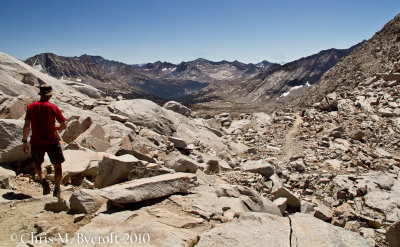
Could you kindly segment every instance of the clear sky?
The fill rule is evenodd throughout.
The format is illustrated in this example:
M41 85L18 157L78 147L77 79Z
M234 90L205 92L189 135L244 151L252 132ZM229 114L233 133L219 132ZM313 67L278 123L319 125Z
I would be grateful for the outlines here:
M266 60L273 62L288 62L317 53L321 50L332 48L344 49L370 38L400 12L400 0L239 0L0 0L0 51L23 60L40 53L51 52L61 56L99 55L107 59L119 61L130 64L164 61L175 63L203 58L213 61L236 60L247 63L254 63Z

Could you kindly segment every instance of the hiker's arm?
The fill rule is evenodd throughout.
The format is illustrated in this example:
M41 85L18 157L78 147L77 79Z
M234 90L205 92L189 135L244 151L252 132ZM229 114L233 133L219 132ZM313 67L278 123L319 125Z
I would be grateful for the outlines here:
M64 121L60 123L60 129L59 130L60 132L66 129L67 127L65 121Z
M30 132L31 125L31 121L29 120L25 120L25 123L23 127L23 140L27 140L28 137Z
M65 122L66 121L62 122L61 121L60 126L55 125L57 126L55 126L55 130L60 131L60 132L66 129L66 125Z
M29 120L25 120L25 123L23 129L23 138L21 138L27 142L23 142L23 150L26 154L29 150L29 147L27 141L28 136L29 136L31 125L31 121Z

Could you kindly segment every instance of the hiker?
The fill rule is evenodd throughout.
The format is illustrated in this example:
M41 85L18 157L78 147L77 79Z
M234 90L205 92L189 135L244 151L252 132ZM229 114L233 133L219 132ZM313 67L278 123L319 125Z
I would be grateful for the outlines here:
M60 192L60 187L62 176L62 169L61 165L65 160L57 135L56 131L66 129L65 119L58 107L51 103L49 101L53 94L52 87L46 84L42 84L40 87L40 100L28 105L23 130L23 151L28 154L29 148L27 139L31 128L32 128L32 133L30 141L32 158L35 164L35 171L38 175L43 188L43 195L46 195L50 193L50 188L49 183L45 178L43 172L42 165L45 153L47 153L55 169L54 189L53 196L61 198ZM55 124L56 119L60 125L58 128Z

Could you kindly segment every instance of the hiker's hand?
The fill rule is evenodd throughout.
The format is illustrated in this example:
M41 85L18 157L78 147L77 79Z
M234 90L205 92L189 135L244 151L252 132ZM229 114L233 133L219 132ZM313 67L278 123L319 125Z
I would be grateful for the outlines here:
M29 146L27 142L24 142L23 145L23 151L26 153L28 153L29 149Z

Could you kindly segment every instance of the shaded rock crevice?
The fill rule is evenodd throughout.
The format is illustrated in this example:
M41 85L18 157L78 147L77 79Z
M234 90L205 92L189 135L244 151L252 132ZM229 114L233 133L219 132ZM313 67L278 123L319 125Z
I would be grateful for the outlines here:
M290 230L289 241L290 247L292 247L293 230L292 225L292 220L290 216L288 217L287 217L289 221ZM297 244L296 245L297 247Z

